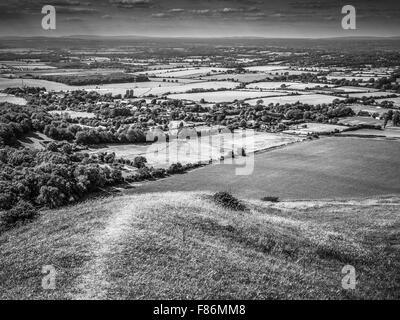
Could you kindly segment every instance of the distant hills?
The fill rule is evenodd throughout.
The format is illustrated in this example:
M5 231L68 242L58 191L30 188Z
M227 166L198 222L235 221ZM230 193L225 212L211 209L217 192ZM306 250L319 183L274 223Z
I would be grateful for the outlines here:
M134 35L130 36L76 35L71 36L53 37L45 37L41 36L29 37L0 37L0 48L18 48L51 49L88 48L112 48L126 46L136 46L168 48L176 48L200 46L213 48L219 46L242 46L267 47L275 47L291 49L301 49L314 48L330 50L344 50L367 51L380 49L385 50L400 50L400 37L343 37L321 38L273 38L251 37L198 38L178 37L173 38L141 36Z
M289 41L310 40L314 41L321 40L400 40L400 36L381 37L379 36L355 36L333 37L320 37L289 38L281 37L282 38L274 37L246 36L217 37L163 37L151 36L129 35L118 36L118 35L113 36L105 35L69 35L65 36L0 36L0 40L18 40L41 39L66 39L99 40L144 40L149 39L153 40L158 39L174 39L197 40L258 40Z

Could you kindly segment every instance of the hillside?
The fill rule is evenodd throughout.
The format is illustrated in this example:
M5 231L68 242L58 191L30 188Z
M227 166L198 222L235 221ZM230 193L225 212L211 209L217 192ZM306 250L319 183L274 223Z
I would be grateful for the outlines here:
M280 298L297 299L400 298L399 268L400 264L400 218L398 214L400 197L387 197L373 200L287 201L273 204L255 200L243 201L248 209L243 212L224 209L214 203L206 193L160 193L98 198L60 209L43 211L35 221L0 233L0 299L36 299L40 298L95 299L164 299L206 299L210 298L243 299L259 299ZM56 290L43 290L41 286L42 277L41 270L44 265L52 265L57 269ZM355 290L344 290L341 285L343 265L355 266L358 283Z

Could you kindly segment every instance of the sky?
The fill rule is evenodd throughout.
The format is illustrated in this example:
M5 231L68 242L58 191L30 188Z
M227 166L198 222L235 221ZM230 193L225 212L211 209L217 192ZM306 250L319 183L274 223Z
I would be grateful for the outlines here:
M129 35L175 37L222 37L249 36L273 38L311 38L351 36L400 36L400 0L263 0L95 0L86 0L82 1L70 0L0 0L0 36L39 36L93 35L124 36ZM344 16L341 12L343 6L351 4L356 8L357 30L344 30L341 26L341 21ZM56 30L43 30L41 26L43 16L41 12L43 5L53 5L56 9Z

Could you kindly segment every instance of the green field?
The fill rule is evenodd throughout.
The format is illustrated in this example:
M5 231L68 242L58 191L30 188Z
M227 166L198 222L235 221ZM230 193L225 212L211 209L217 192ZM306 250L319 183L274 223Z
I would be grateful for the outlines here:
M300 199L316 199L346 197L365 197L400 193L400 142L368 139L331 137L309 142L298 143L281 149L255 155L255 163L253 175L243 176L235 175L235 167L231 165L215 165L196 170L187 174L174 176L161 181L145 183L131 192L195 191L200 190L209 191L229 190L239 196L259 199L270 194L283 198Z

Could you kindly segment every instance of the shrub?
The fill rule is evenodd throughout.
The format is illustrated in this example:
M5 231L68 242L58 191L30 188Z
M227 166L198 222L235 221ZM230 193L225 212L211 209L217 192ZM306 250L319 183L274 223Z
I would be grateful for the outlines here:
M157 168L159 169L153 169L151 174L154 179L160 179L165 177L166 175L166 170L162 168Z
M2 215L1 220L4 224L8 225L12 225L18 222L22 222L33 219L37 214L36 210L30 203L23 200L20 200L13 208L7 211Z
M146 167L143 167L139 169L137 173L137 177L138 181L149 180L150 180L152 179L152 175L150 169Z
M61 148L61 149L64 154L72 154L73 150L73 148L71 144L67 143L65 143Z
M56 152L58 151L58 147L56 143L54 142L50 142L47 146L46 150L47 148L47 150L52 152Z
M264 197L261 199L262 201L271 202L279 202L279 197L271 196L268 196Z
M239 211L243 211L245 210L245 206L236 198L234 196L227 192L216 192L212 197L213 200L220 205L226 208L233 210Z
M137 156L139 157L135 157L134 160L133 166L139 169L145 167L146 163L147 163L147 159L146 158L142 156Z
M40 189L40 193L38 197L37 198L37 203L47 206L51 208L55 208L62 205L64 198L60 191L57 187L49 186L42 186Z
M175 164L175 163L170 166L167 170L167 173L170 174L181 174L185 172L185 168L183 167L181 163L178 162L178 163Z
M0 210L3 209L5 209L6 210L11 208L16 201L17 199L17 195L10 190L2 187L2 183L0 181Z

